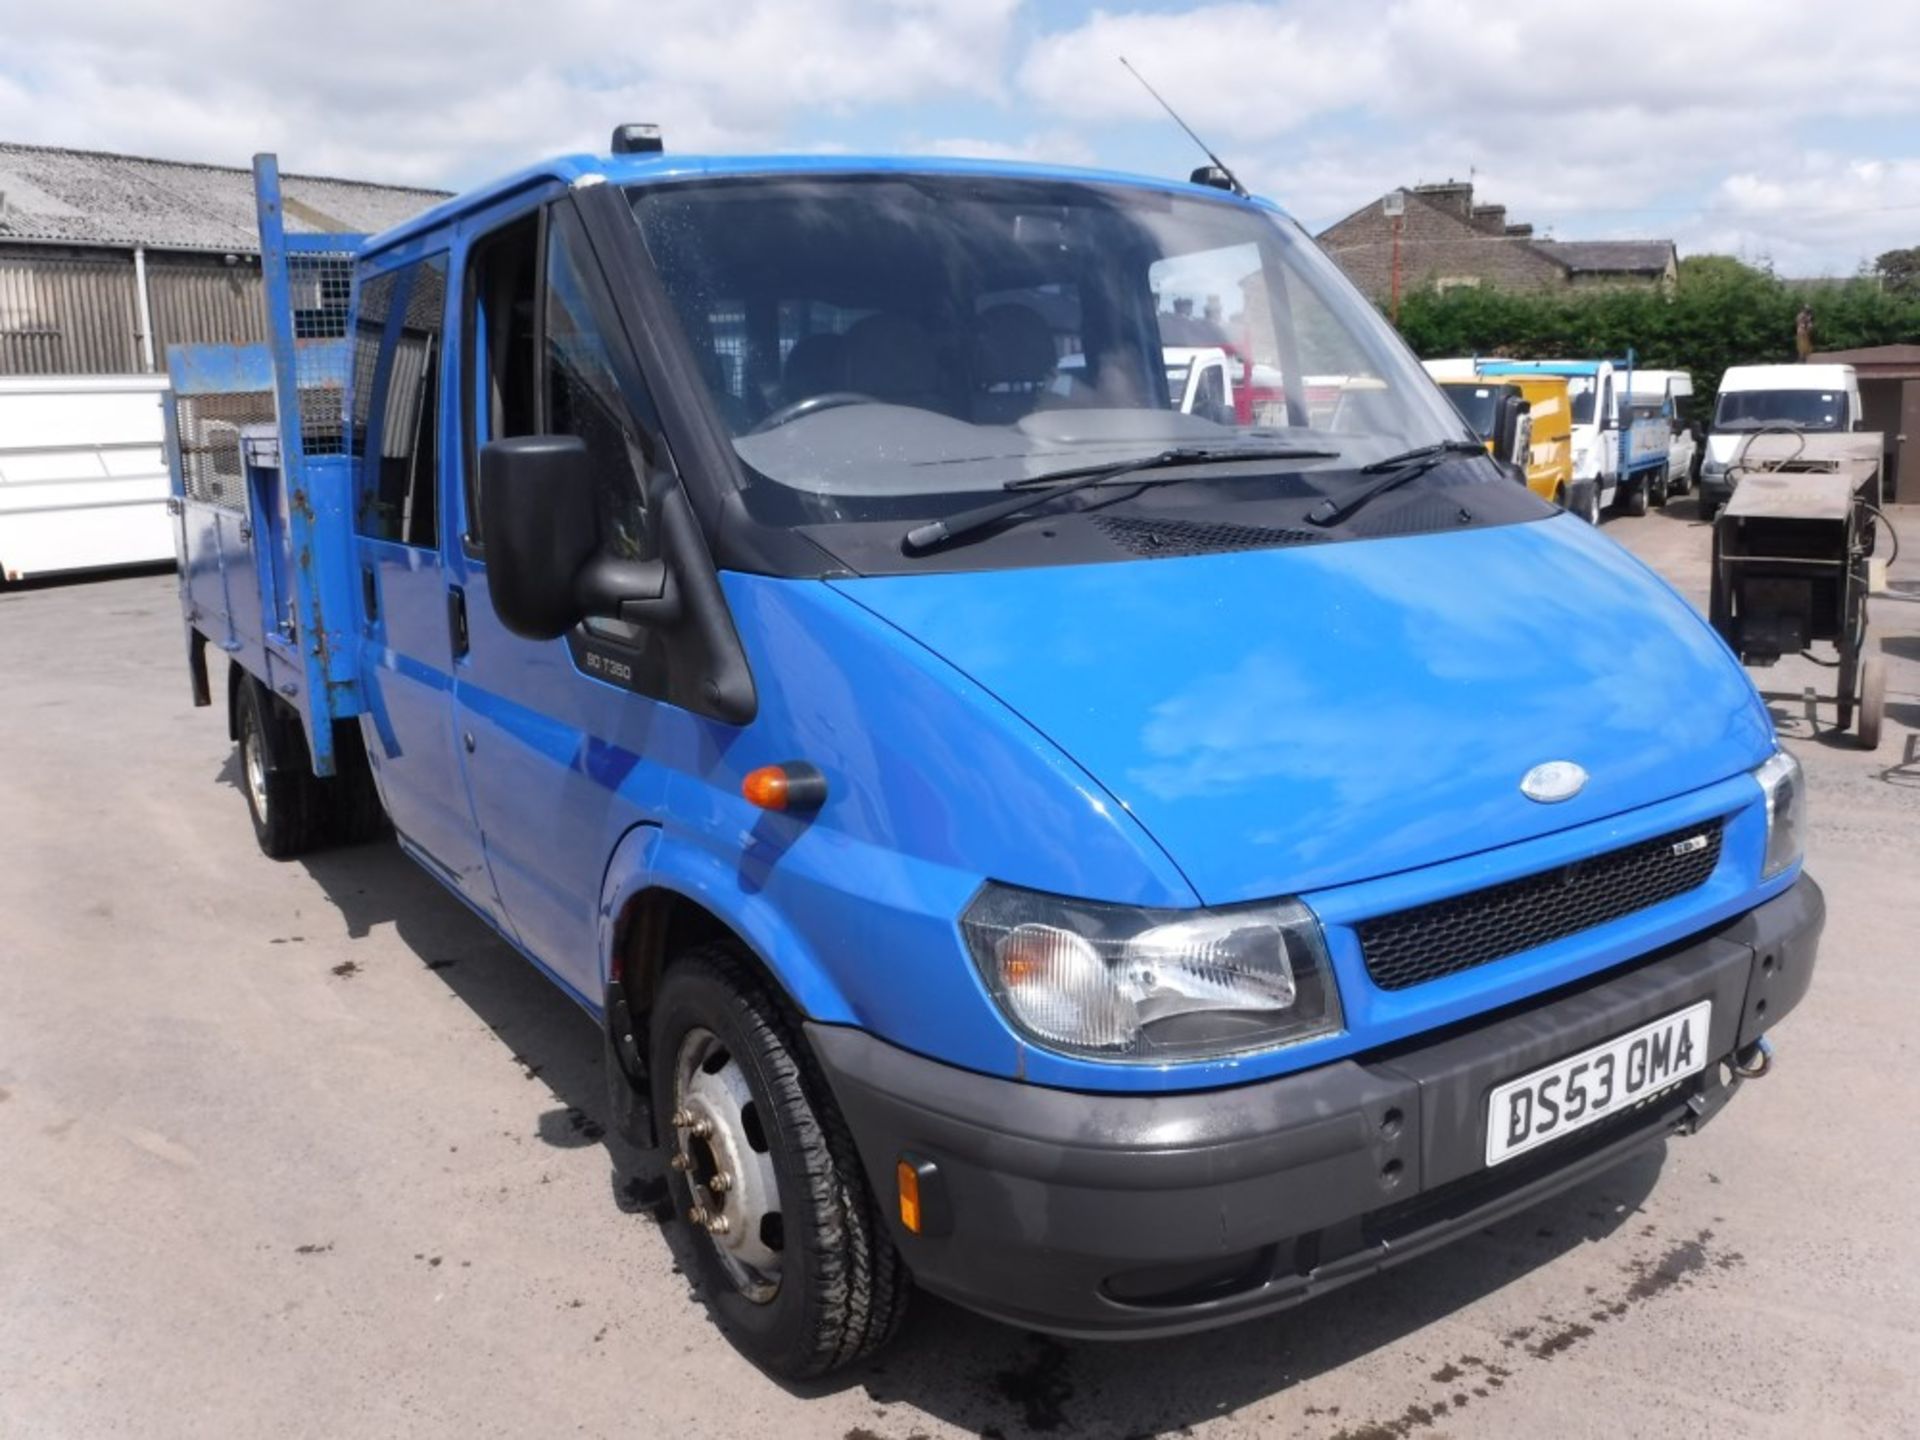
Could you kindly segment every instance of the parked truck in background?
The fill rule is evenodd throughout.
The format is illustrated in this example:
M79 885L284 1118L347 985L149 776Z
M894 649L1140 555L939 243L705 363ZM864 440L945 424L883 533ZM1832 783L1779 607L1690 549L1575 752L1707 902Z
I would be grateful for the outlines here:
M269 345L173 351L173 463L187 669L195 702L223 708L262 850L286 858L390 824L402 848L593 1016L603 1039L610 1123L658 1158L706 1303L747 1356L783 1377L817 1376L878 1349L916 1285L1017 1325L1077 1336L1166 1336L1274 1311L1390 1267L1700 1127L1768 1063L1767 1036L1809 987L1825 902L1803 869L1804 781L1746 676L1697 612L1628 554L1502 474L1375 310L1276 206L1208 185L977 161L664 156L648 132L622 129L612 153L538 164L373 238L285 236L272 160L256 161ZM1176 268L1249 301L1277 390L1258 428L1186 413L1167 384L1152 300ZM295 328L292 294L333 297Z
M1668 431L1667 490L1670 495L1685 494L1691 489L1701 463L1703 430L1690 413L1693 384L1689 371L1635 367L1627 375L1627 394L1630 404L1660 419Z
M1668 488L1667 474L1669 433L1665 425L1653 417L1633 414L1623 399L1633 366L1630 356L1626 361L1594 360L1527 361L1489 360L1480 362L1480 373L1490 377L1531 374L1560 376L1567 381L1571 411L1574 495L1587 508L1575 511L1597 525L1602 511L1617 505L1627 514L1644 514L1650 506L1664 504Z
M1862 416L1857 376L1852 366L1843 364L1773 364L1731 367L1723 372L1708 433L1699 476L1701 515L1710 520L1729 499L1734 484L1729 472L1747 441L1758 432L1783 430L1825 433L1862 429Z

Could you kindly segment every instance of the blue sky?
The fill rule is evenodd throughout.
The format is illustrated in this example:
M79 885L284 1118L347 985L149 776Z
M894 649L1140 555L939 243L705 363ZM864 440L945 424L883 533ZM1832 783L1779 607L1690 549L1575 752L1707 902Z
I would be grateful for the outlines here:
M978 153L1183 175L1199 157L1115 61L1125 51L1246 179L1316 229L1397 185L1473 176L1483 198L1560 237L1673 237L1685 253L1736 252L1790 274L1849 273L1879 251L1920 238L1920 3L1878 0L1815 8L1799 0L1692 0L1585 12L1488 0L1175 0L1109 5L1028 0L477 0L457 5L348 0L302 9L264 0L91 0L72 6L0 0L0 138L241 164L255 149L277 149L286 169L458 187L556 150L598 148L617 119L657 119L675 148Z

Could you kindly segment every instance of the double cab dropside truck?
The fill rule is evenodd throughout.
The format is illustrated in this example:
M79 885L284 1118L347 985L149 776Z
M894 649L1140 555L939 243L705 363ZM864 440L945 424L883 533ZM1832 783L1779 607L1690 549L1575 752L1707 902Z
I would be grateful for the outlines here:
M917 1285L1004 1320L1070 1336L1145 1336L1199 1329L1279 1309L1460 1236L1705 1122L1770 1061L1767 1034L1807 991L1825 908L1803 866L1804 782L1745 674L1701 617L1618 546L1506 475L1368 303L1276 206L1204 184L986 162L682 157L625 128L611 153L538 164L373 237L287 235L271 156L255 161L269 343L173 351L169 449L189 674L196 703L225 706L261 848L280 858L383 831L603 1025L612 1122L653 1153L698 1255L698 1286L736 1345L771 1372L814 1376L875 1350ZM1267 393L1254 417L1173 393L1158 327L1159 298L1189 284L1215 296Z

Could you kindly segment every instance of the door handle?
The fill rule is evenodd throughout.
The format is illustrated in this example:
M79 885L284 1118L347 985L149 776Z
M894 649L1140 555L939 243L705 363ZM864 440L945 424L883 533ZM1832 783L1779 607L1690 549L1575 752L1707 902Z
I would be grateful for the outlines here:
M455 660L463 657L469 652L469 635L466 603L463 587L451 584L447 591L447 610L451 650Z

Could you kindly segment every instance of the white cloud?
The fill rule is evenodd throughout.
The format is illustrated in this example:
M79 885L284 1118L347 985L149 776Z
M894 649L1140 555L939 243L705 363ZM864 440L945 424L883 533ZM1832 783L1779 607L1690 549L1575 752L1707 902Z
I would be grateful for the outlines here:
M820 120L882 105L999 95L1015 0L745 0L727 6L663 0L642 7L605 0L481 0L456 6L388 0L338 0L326 7L294 7L251 0L100 0L64 11L24 0L0 0L0 133L13 140L238 163L256 149L277 148L287 169L442 183L474 180L558 149L603 148L612 125L628 118L660 120L678 149L754 148L807 142Z
M906 152L956 158L1044 163L1083 166L1094 165L1097 157L1089 142L1071 131L1057 130L1009 141L966 137L948 137L925 141L908 141L902 147Z
M1138 167L1147 152L1161 169L1190 164L1183 142L1115 58L1125 53L1249 182L1312 224L1329 222L1394 185L1474 175L1483 198L1562 236L1670 233L1688 250L1727 244L1774 256L1783 269L1850 269L1858 258L1920 235L1920 214L1891 207L1920 202L1920 68L1920 5L1913 0L1855 0L1816 11L1800 0L1683 0L1656 14L1587 14L1505 0L1202 0L1185 11L1111 9L1061 29L1038 1L962 0L480 0L333 0L325 8L249 0L0 0L0 138L241 164L256 150L277 149L286 170L447 185L475 182L548 153L601 148L619 120L659 120L672 150L893 150Z
M1883 126L1889 155L1919 152L1920 6L1909 0L1862 0L1816 12L1799 0L1690 0L1643 19L1494 0L1402 0L1380 6L1310 0L1285 5L1226 0L1177 13L1101 13L1035 42L1018 71L1022 91L1066 125L1150 119L1160 112L1113 58L1124 52L1230 162L1309 223L1327 223L1397 184L1474 176L1482 197L1563 236L1655 231L1696 238L1729 234L1805 264L1850 268L1855 253L1908 226L1837 213L1816 224L1803 203L1763 207L1734 183L1748 169L1793 192L1822 189L1820 171L1833 162L1800 139L1803 124ZM1895 162L1872 188L1879 204L1920 199L1917 177ZM1738 209L1742 222L1728 227L1718 210ZM1675 203L1688 194L1704 197L1699 207Z

